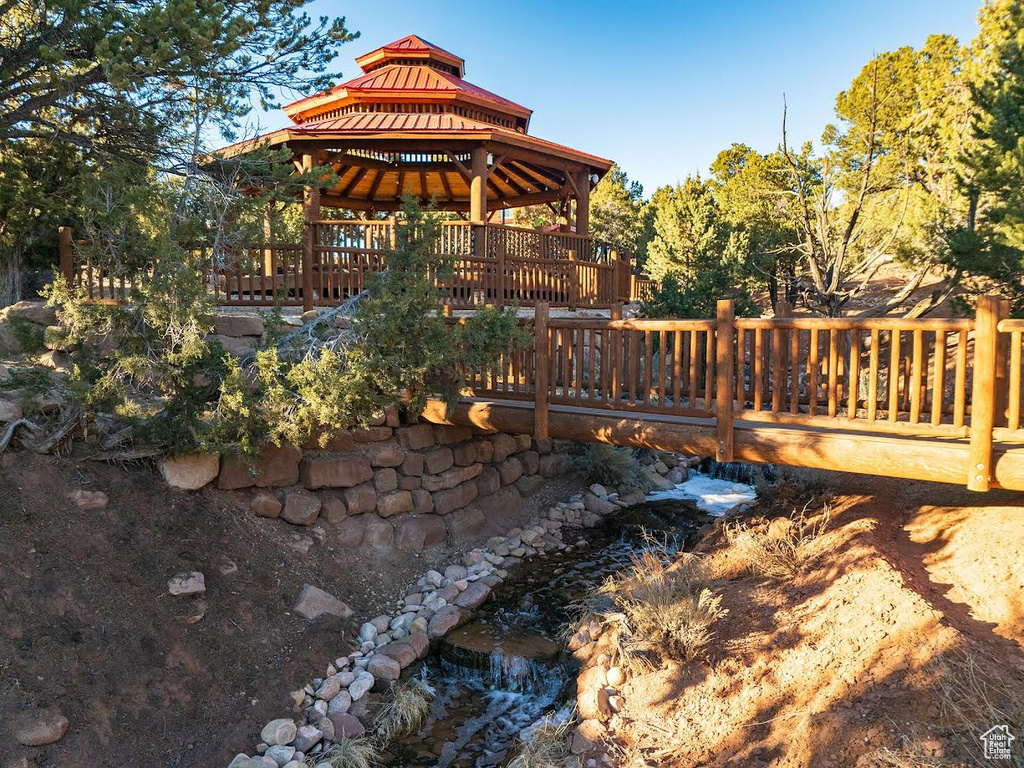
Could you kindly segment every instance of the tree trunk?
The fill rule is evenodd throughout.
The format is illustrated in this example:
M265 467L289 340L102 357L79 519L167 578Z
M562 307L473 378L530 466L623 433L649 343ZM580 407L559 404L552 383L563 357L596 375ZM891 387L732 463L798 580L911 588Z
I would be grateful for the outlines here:
M22 260L20 250L13 249L4 254L0 254L0 307L5 307L21 300L21 284L22 280L21 267Z

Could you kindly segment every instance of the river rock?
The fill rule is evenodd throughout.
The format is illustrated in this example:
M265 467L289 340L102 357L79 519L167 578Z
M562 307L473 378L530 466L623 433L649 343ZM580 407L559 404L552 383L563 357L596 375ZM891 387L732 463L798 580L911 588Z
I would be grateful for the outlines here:
M271 721L263 728L260 734L261 740L270 746L291 744L295 738L297 731L296 725L293 720L285 718L280 718Z
M303 618L311 620L326 614L344 618L352 615L352 609L339 599L327 592L310 584L305 584L297 602L293 608L294 612Z
M295 746L285 745L276 745L270 747L263 756L273 760L279 766L283 766L291 761L296 751Z
M382 652L376 654L370 659L366 670L377 679L382 679L386 681L392 681L397 680L400 676L402 668L400 662Z
M355 672L355 678L348 688L348 692L353 702L357 701L363 697L375 684L375 679L372 673L361 669Z
M587 510L602 516L610 514L618 509L617 505L607 500L607 498L601 498L593 494L587 494L584 498L584 504Z
M348 711L352 703L351 694L346 690L341 690L329 701L327 711L328 717L334 714L343 713Z
M366 730L359 719L350 713L338 713L328 716L333 724L335 729L334 740L339 741L343 739L351 739L358 738L364 735Z
M575 754L581 754L597 747L602 741L605 730L604 726L597 719L586 719L574 730L570 745L571 751Z
M220 461L218 456L211 454L191 454L178 456L168 456L163 458L160 463L160 471L166 483L173 488L185 490L197 490L216 479L220 468Z
M168 582L168 589L171 594L177 596L186 596L205 593L206 590L204 573L194 571L181 573L171 578Z
M306 753L323 738L324 734L320 729L312 725L305 725L298 728L293 743L297 750Z
M606 676L607 684L616 688L619 688L625 681L625 674L622 668L617 666L609 669Z
M67 497L80 508L86 510L99 510L104 509L108 506L109 500L107 494L101 491L90 491L83 489L77 489L67 494Z
M653 466L642 467L641 474L645 484L649 489L657 491L672 490L675 486L668 478L664 477L655 470Z
M447 632L461 623L462 617L460 607L453 605L446 605L436 612L433 617L429 620L428 627L428 635L430 639L434 639L444 636Z
M259 493L253 499L251 503L251 507L256 514L263 517L274 518L279 516L283 506L281 502L275 495L268 493Z
M51 708L29 710L20 714L13 719L13 734L16 741L24 746L43 746L57 742L64 736L69 726L69 721L59 710Z
M371 622L366 622L360 627L359 638L361 642L371 642L376 640L379 631L375 624Z
M472 610L476 608L484 602L490 595L490 588L482 581L476 581L471 584L453 600L454 605L464 609Z
M326 678L315 691L316 698L325 701L331 701L341 690L341 684L337 677L332 675Z

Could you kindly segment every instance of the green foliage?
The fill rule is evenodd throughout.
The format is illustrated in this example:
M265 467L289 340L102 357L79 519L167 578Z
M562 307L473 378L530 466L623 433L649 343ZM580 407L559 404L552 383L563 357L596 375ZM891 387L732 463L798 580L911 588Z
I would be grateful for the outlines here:
M72 293L61 278L49 289L49 301L60 308L71 341L82 349L74 374L76 392L87 406L116 413L134 423L142 439L184 454L195 451L255 453L266 440L302 445L315 437L330 439L326 425L344 427L368 424L387 407L405 399L409 409L420 409L430 394L453 401L469 372L494 370L501 356L526 346L532 337L517 325L515 308L481 310L461 324L448 323L441 310L441 298L433 281L452 267L434 254L439 223L410 201L397 233L397 248L387 255L388 273L376 276L351 321L351 329L331 337L322 333L312 346L280 350L272 345L259 350L245 365L205 339L213 329L214 313L198 262L191 253L182 249L153 261L151 273L126 305L97 305L87 301L82 289ZM280 334L280 311L270 315L272 337Z
M8 321L15 339L23 352L33 354L42 351L44 347L44 329L21 317L11 317Z
M728 298L734 299L736 316L755 317L760 315L760 311L744 287L737 285L731 274L721 270L706 270L698 273L685 282L671 275L666 276L662 281L656 284L652 299L642 303L640 310L642 316L649 318L675 318L694 319L715 317L717 310L717 300Z
M635 253L643 232L643 221L642 204L643 188L638 182L629 180L625 172L618 165L614 165L594 188L590 196L590 232L595 238L609 243L623 252Z
M573 459L573 469L587 481L591 483L599 483L610 489L622 487L631 488L641 488L643 484L640 464L635 451L629 448L596 443L587 446L586 451Z

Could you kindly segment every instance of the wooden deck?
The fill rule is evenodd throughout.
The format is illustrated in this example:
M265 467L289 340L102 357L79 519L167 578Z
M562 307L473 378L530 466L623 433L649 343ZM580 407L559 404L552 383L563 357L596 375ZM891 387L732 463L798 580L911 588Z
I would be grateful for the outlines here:
M534 347L503 362L502 370L475 376L462 401L448 414L441 403L432 402L425 415L430 420L535 435L686 452L731 460L811 467L960 484L979 491L995 487L1024 490L1024 432L1021 428L1023 321L1005 319L1006 305L987 297L980 300L975 319L734 319L730 302L721 302L716 320L547 319L546 306L537 307Z

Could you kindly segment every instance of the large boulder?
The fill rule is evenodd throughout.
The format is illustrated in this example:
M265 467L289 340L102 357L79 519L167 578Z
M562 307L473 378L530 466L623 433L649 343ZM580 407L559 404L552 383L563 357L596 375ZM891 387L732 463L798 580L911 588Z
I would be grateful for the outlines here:
M362 456L346 456L342 457L305 457L301 463L302 484L309 489L330 488L348 488L372 480L374 473L369 461Z
M57 318L55 309L49 306L43 301L29 301L23 300L7 307L3 312L6 319L18 318L43 327L56 325Z
M404 490L396 490L396 491L380 495L377 499L377 514L385 518L399 514L412 511L413 507L413 502L411 492Z
M472 539L481 533L486 525L487 520L484 514L478 507L470 506L453 512L445 518L449 533L453 541L462 542Z
M330 615L345 618L351 616L353 612L351 608L333 595L321 589L309 584L305 584L299 597L293 609L296 614L303 618L311 620L324 615Z
M171 487L186 490L198 490L218 477L220 466L220 461L218 456L211 454L190 454L179 456L168 456L163 458L160 463L160 472L164 479Z
M255 486L262 487L283 487L297 484L299 479L299 463L302 456L301 450L286 443L279 446L269 443L261 447L256 457L236 456L224 457L221 462L220 472L218 476L218 489L231 490Z
M434 492L433 499L435 512L442 515L471 504L477 497L478 491L475 481L469 480L453 488Z
M255 315L240 315L219 315L215 318L214 329L216 334L229 337L261 337L265 331L262 319Z
M377 503L377 495L372 483L367 482L356 486L345 489L342 495L349 515L352 516L372 512L375 510Z
M404 520L399 527L398 540L398 547L404 551L419 552L432 545L444 543L447 537L447 530L443 520L435 515L424 515Z
M286 492L284 506L280 513L280 517L286 521L295 525L311 525L319 515L322 503L318 496L302 491Z
M407 450L420 450L426 448L435 444L433 426L430 424L418 424L398 428L395 432L400 445Z

